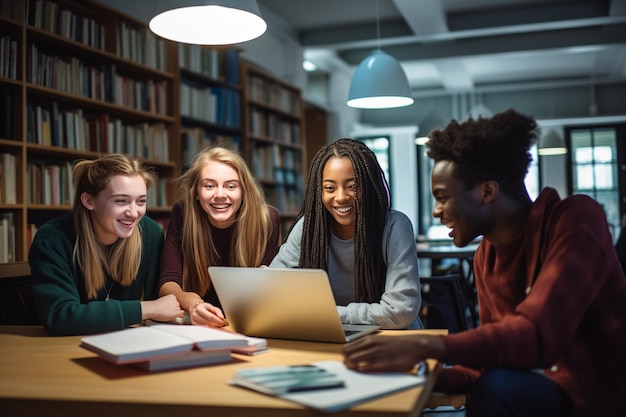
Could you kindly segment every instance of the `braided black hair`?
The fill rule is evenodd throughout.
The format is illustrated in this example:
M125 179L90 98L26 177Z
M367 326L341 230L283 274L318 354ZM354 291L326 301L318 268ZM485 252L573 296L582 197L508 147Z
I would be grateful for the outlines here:
M390 190L383 172L374 154L363 142L347 138L343 138L326 145L319 150L312 160L308 175L307 186L302 209L297 219L304 218L299 267L306 268L317 268L328 270L328 258L331 214L325 209L322 199L322 172L330 157L347 158L351 161L355 173L358 192L358 197L355 202L355 263L354 268L355 302L379 302L383 292L386 274L386 268L382 256L382 233L390 207Z

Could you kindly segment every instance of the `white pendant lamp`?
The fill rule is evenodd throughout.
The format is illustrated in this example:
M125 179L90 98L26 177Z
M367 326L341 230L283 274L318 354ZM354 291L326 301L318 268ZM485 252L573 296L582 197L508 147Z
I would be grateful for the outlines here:
M373 109L394 108L408 106L414 102L406 75L398 61L378 48L361 62L352 77L347 105L354 108ZM378 0L376 4L377 14L377 36L380 40L380 27L378 5Z
M563 138L554 130L550 130L548 133L540 138L538 148L538 154L543 156L550 155L556 155L563 154L567 153L567 149L564 142Z
M149 22L150 29L157 35L170 40L182 43L205 45L229 45L249 41L262 35L267 30L267 24L262 17L256 0L159 0L155 15Z

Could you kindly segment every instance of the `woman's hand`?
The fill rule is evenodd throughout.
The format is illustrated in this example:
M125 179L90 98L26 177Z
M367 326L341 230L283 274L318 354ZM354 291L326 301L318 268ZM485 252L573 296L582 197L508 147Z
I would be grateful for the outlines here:
M181 307L177 299L172 293L154 300L141 302L142 320L151 320L163 322L167 322L174 321L178 318L182 318L185 312Z
M442 341L436 336L415 335L397 336L369 335L343 346L344 362L347 368L365 372L384 371L396 371L400 372L412 370L417 363L428 358L443 360L445 348Z
M191 322L191 324L196 324L207 325L215 327L223 327L228 325L228 324L221 309L207 302L198 300L193 307L189 310Z

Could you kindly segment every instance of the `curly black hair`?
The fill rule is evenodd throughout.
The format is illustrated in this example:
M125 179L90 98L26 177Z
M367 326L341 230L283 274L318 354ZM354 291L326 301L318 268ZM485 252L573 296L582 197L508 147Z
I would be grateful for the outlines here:
M524 180L532 159L530 149L538 137L538 126L533 117L509 109L490 118L470 119L462 123L453 120L444 129L430 131L426 154L436 162L444 160L455 163L455 177L461 180L466 188L471 188L484 181L492 180L499 183L502 191L515 198L523 198L525 194Z
M301 243L300 268L317 268L328 270L328 256L330 229L329 224L331 216L324 207L322 199L322 173L327 161L332 157L350 159L354 170L359 196L355 203L355 263L354 268L355 302L378 302L383 293L386 274L386 267L383 261L381 237L390 207L391 197L387 181L375 155L363 142L347 138L342 138L326 145L320 149L312 159L307 180L307 186L302 209L296 220L304 217Z

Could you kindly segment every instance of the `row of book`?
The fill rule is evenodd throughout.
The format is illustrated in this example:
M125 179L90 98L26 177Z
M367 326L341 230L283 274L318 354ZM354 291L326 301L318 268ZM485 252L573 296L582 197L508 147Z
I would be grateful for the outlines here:
M17 204L17 193L16 180L17 176L16 161L16 155L9 153L0 153L0 204Z
M27 164L26 181L27 185L26 190L26 199L28 204L35 204L59 206L72 206L74 198L74 187L72 181L72 163L67 162L58 164L32 163ZM157 178L154 185L148 190L148 196L147 207L164 207L168 206L167 184L169 180L161 178Z
M301 169L299 152L291 149L280 148L278 145L261 145L255 146L251 153L252 159L251 164L251 168L255 176L262 181L274 182L278 184L297 185L299 181Z
M12 212L2 212L0 215L0 263L7 263L15 261L15 229L14 216Z
M0 77L13 79L17 79L17 41L8 36L0 37Z
M267 200L271 202L282 214L291 214L299 212L301 208L303 195L300 187L296 185L292 186L279 185L274 187L265 187L265 193Z
M213 80L222 81L232 85L237 85L239 78L239 54L238 50L231 48L224 50L213 48L208 48L202 45L180 44L178 50L179 67L195 73L203 75Z
M39 204L61 206L69 206L73 205L74 189L72 182L72 167L70 161L63 164L34 164L32 163L27 165L26 180L27 185L26 190L26 199L29 204Z
M31 56L29 76L29 81L40 86L51 88L67 93L98 100L106 101L111 103L130 108L162 115L167 115L167 81L135 79L117 74L116 64L96 65L89 65L74 57L62 57L41 52L36 45L32 44L28 50Z
M40 105L28 104L27 109L27 142L36 144L61 147L70 149L103 153L125 153L139 158L163 161L169 161L169 132L164 123L150 123L128 124L119 119L113 119L107 114L85 114L82 109L61 109L56 101L46 105Z
M14 262L16 261L15 248L16 243L15 234L15 230L14 213L10 212L0 212L0 264ZM26 236L27 242L32 243L34 237L40 227L35 223L29 223L27 226L27 232ZM165 231L167 231L168 219L157 218L159 219L154 219L161 228ZM154 206L149 203L149 208Z
M29 0L27 11L28 12L27 21L32 26L98 49L104 50L106 46L105 40L106 40L105 26L98 22L93 18L79 15L70 10L61 7L55 2L48 0Z
M296 114L300 114L300 101L295 92L294 91L269 81L261 77L251 75L248 80L249 96L251 99L265 104L289 113Z
M294 144L300 144L300 123L289 120L286 120L274 113L266 111L255 106L251 106L249 113L249 134L256 136L269 137L285 143Z
M3 16L15 19L20 16L22 16L22 10L23 6L21 2L18 2L14 0L0 0L0 15Z
M164 71L166 67L165 45L164 41L155 35L146 27L135 28L122 21L118 28L117 47L117 54L122 57L144 65Z
M206 130L199 127L193 128L185 128L181 129L182 158L183 166L189 166L196 153L207 147L219 144L226 144L231 148L235 150L240 150L240 137L236 135L221 134Z
M236 90L224 87L198 87L183 81L180 86L180 107L181 115L226 127L238 129L240 125L240 93Z

